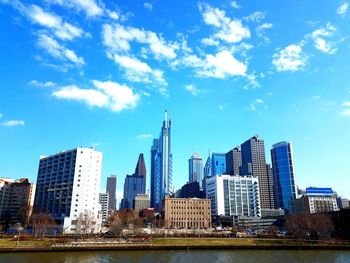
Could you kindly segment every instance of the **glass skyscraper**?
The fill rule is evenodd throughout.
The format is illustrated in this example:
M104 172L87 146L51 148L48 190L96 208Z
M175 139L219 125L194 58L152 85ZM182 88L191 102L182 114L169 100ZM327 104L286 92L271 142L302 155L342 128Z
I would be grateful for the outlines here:
M273 174L274 185L275 201L275 208L281 208L287 211L287 213L291 211L293 202L296 198L295 184L294 177L294 172L292 156L292 147L290 142L285 141L273 145L271 150L271 154Z
M165 116L161 130L159 140L154 140L151 150L151 204L156 210L160 210L161 208L162 201L165 195L171 195L174 191L173 192L172 173L172 165L171 142L171 122L168 118L168 114L165 110Z
M203 172L204 172L203 167L203 160L199 153L194 153L188 161L189 163L189 182L199 182L200 187L202 188Z
M135 173L132 175L127 175L125 179L124 188L123 200L121 206L121 208L125 208L134 209L134 201L135 197L139 194L145 194L146 190L146 169L143 154L140 154L138 160L135 170Z

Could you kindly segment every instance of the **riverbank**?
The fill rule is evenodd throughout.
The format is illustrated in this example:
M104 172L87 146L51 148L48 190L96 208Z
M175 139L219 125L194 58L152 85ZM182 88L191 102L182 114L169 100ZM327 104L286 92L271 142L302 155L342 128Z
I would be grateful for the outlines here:
M49 239L35 241L35 240L17 242L13 240L0 240L0 252L34 252L67 251L94 251L117 250L204 250L208 249L213 250L218 250L223 249L228 250L241 249L287 250L350 250L350 242L345 242L323 241L315 242L299 241L283 239L269 239L247 238L160 238L141 242L131 242L111 240L87 240L76 242L57 243L53 240Z

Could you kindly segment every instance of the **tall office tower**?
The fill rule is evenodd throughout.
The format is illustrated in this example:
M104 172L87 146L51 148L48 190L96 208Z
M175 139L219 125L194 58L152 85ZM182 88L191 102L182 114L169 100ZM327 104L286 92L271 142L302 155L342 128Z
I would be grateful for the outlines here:
M158 152L159 144L159 139L154 139L153 142L150 153L151 153L151 173L150 180L151 178L150 185L150 207L154 208L155 206L156 187L156 182L157 184L156 177L156 164L155 160Z
M210 155L210 151L204 167L204 176L205 178L213 176L212 175L212 160Z
M94 232L100 231L101 220L98 217L100 209L99 198L99 191L102 163L102 153L94 150L93 148L75 148L75 149L64 151L50 156L42 157L40 159L34 205L37 210L50 214L57 222L62 225L62 230L67 233L73 233L77 230L75 223L80 214L89 212L94 218L95 225Z
M168 118L168 114L165 110L165 118L161 130L159 140L152 145L151 152L151 195L152 204L156 210L161 210L162 201L166 195L170 195L174 192L173 188L172 179L172 165L171 142L171 122Z
M116 195L117 179L116 175L112 175L108 177L107 176L106 193L110 194L109 195L109 197L108 210L109 212L116 211Z
M134 200L138 193L139 194L145 194L146 190L146 169L143 157L143 154L140 154L139 157L136 167L135 172L133 175L128 175L126 176L124 186L123 201L121 205L122 208L134 209Z
M203 172L203 160L200 155L199 153L194 153L190 159L188 160L189 164L189 182L199 182L200 188L202 188Z
M34 200L35 186L26 178L19 179L15 181L11 179L7 178L0 178L0 223L5 225L19 223L25 224L25 223L29 218L31 214Z
M211 200L211 207L212 215L238 216L251 217L261 217L261 211L259 195L259 187L258 178L254 176L226 175L218 175L208 178L206 181L207 198Z
M240 146L238 146L226 153L225 158L226 156L226 174L235 175L239 175L240 173L240 168L242 164L241 150Z
M241 145L242 164L241 175L250 175L257 176L259 180L261 207L263 209L274 209L274 200L272 179L269 175L267 170L265 154L264 141L256 135L249 139Z
M275 207L284 209L288 214L292 209L293 202L296 198L296 194L294 176L294 171L292 155L292 146L290 142L283 141L275 144L272 146L271 153L273 176L274 187L275 201Z
M102 221L104 224L107 222L108 216L108 210L109 198L109 194L107 193L100 193L99 196L99 204L101 205L101 209Z
M226 161L225 154L221 153L212 153L211 164L212 162L212 175L217 175L226 174Z

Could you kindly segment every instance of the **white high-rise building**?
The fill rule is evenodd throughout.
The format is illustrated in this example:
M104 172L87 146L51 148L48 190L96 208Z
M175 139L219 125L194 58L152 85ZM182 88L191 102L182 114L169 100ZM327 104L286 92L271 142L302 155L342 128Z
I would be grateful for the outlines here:
M109 194L107 193L100 193L99 196L99 204L101 205L101 209L102 221L103 223L107 222L108 216L108 212L109 212L108 208L109 204Z
M80 215L88 215L94 218L94 225L92 231L97 233L100 229L101 225L99 197L99 192L102 162L102 153L94 150L93 148L75 148L75 149L64 151L53 155L40 157L34 206L39 211L50 214L56 221L62 225L63 232L68 233L73 233L80 230L76 228L77 221Z
M259 190L259 182L257 177L251 176L227 175L217 175L206 179L206 192L207 198L211 200L211 207L212 215L218 215L233 216L231 215L246 217L261 217L261 212Z

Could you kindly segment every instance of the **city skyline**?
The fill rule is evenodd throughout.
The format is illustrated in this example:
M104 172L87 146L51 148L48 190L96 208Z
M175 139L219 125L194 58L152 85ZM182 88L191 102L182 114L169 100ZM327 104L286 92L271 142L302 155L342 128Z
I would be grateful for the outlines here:
M173 183L176 190L186 183L188 176L188 160L193 152L199 152L205 161L209 152L226 153L255 134L259 134L265 141L266 161L270 162L270 150L273 144L282 141L293 142L295 185L304 188L308 186L331 187L341 196L350 197L347 186L349 166L350 94L350 79L347 66L350 56L348 1L308 1L286 1L283 6L271 2L251 1L180 1L173 3L134 1L130 3L112 3L108 1L88 1L92 6L83 6L72 0L68 5L61 1L14 1L0 0L1 30L6 33L0 41L0 59L5 66L0 68L0 157L1 177L27 178L36 183L38 157L81 146L93 146L104 154L100 192L105 188L106 178L113 173L118 176L117 190L119 204L125 175L132 171L136 157L143 152L146 166L150 172L150 149L153 139L158 137L160 123L164 109L168 109L172 118ZM21 151L21 165L18 165L18 151ZM151 188L147 176L147 189Z

